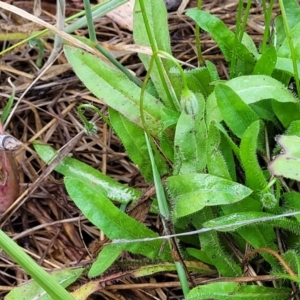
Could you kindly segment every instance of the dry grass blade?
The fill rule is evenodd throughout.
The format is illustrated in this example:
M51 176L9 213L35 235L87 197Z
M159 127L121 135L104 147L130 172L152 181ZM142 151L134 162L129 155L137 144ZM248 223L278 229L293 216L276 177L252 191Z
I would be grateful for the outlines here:
M49 161L49 165L36 180L32 184L26 191L22 193L22 194L5 212L2 216L2 219L10 213L12 214L18 207L24 203L30 194L34 192L39 185L55 168L63 159L74 147L77 143L82 137L85 133L86 132L82 131L78 134L68 142L54 159L50 162Z
M156 230L161 230L160 219L153 215L147 215L149 197L153 194L150 186L145 183L135 167L128 159L120 142L109 128L100 121L97 124L99 133L94 137L84 136L75 108L79 104L92 102L106 114L106 107L102 99L96 99L81 83L71 71L62 54L51 70L45 73L41 80L37 80L23 97L15 111L6 130L23 143L23 148L16 153L22 195L2 219L2 228L48 270L91 264L99 249L90 255L87 250L92 241L98 242L101 246L106 242L97 228L83 218L64 190L61 176L52 171L62 157L70 151L74 157L122 182L145 191L145 202L132 208L132 214ZM45 62L53 50L53 43L42 36L40 40L45 49L41 54L37 46L21 45L13 51L0 57L0 104L2 108L12 92L6 80L10 76L16 88L16 100L20 99L20 93L26 89L36 77L40 68L36 63L38 57ZM139 279L122 279L121 283L110 285L96 293L93 299L116 299L116 295L121 299L181 299L178 278L170 273ZM121 63L141 78L146 72L135 53L151 54L149 47L140 47L134 44L131 32L120 28L109 18L102 17L94 21L98 40L117 57ZM0 26L0 33L4 33L8 25L12 24L15 31L27 28L26 34L30 36L29 25L19 24L7 11L18 15L39 25L38 31L41 26L60 36L67 42L104 59L100 53L50 24L55 22L55 5L49 1L42 1L42 13L39 18L27 12L33 9L33 2L15 2L14 6L0 1L1 14L5 23L5 27ZM168 15L173 56L190 68L197 65L197 58L195 53L194 24L184 14L184 7L196 7L196 0L184 1L178 11L172 12ZM1 252L0 299L14 286L28 280L27 275L6 256ZM234 30L237 5L238 1L213 1L203 0L203 8L213 13ZM213 61L223 79L227 77L227 66L222 55L209 35L203 32L200 37L204 58ZM46 168L32 149L31 144L38 139L44 143L60 149L76 136L74 144L64 149L59 158ZM262 7L253 5L247 31L252 39L259 44L263 27ZM273 276L235 277L236 282L277 280ZM202 284L231 279L213 278L209 275L195 276L196 284ZM71 15L79 9L67 1L67 14ZM82 277L75 289L90 281L87 277ZM2 50L7 48L16 41L1 42ZM80 36L86 36L86 29L80 29L75 33ZM122 259L133 259L127 253ZM123 269L121 265L115 268Z

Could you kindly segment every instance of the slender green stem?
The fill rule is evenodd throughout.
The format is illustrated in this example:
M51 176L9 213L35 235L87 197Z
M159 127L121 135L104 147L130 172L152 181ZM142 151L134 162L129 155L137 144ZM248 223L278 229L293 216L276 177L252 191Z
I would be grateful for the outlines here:
M272 14L274 2L274 0L270 0L270 1L268 9L267 11L266 8L265 0L263 2L264 10L265 26L262 43L261 49L261 53L264 53L266 50L267 43L270 37L270 27Z
M118 61L104 48L99 44L97 44L96 49L100 52L113 64L121 71L132 81L138 86L141 87L142 84L140 80L136 77L127 69Z
M230 78L232 78L236 77L236 72L235 67L236 69L237 53L237 46L239 42L241 26L240 26L242 18L242 15L243 1L239 1L237 17L236 18L236 26L235 35L234 46L232 50L232 54L230 68Z
M148 19L144 3L144 0L138 0L141 8L141 11L144 22L145 27L147 34L151 47L153 53L155 53L159 50L155 40L152 33ZM164 88L164 90L168 99L168 104L167 106L174 109L175 108L173 99L172 97L166 81L162 67L163 64L161 62L159 57L155 55L155 62L159 73L160 79Z
M197 53L199 66L204 66L205 63L203 58L202 53L200 39L200 28L198 24L196 22L195 31L196 49ZM202 6L202 0L198 0L197 5L197 9L200 10Z
M129 1L130 0L112 0L102 3L98 4L92 7L92 18L94 19L97 17L103 16L104 15L110 11L125 3ZM71 24L65 27L65 32L70 33L74 32L74 31L87 25L87 19L85 13L85 11L82 11L78 13L69 18L66 19L66 21L70 21L72 17L72 19L73 19L81 17L82 18L78 19Z
M110 123L108 119L105 116L98 108L91 104L82 104L78 106L77 111L78 114L80 118L84 124L84 127L87 134L90 135L94 134L97 132L97 128L94 123L90 121L85 117L84 112L86 109L90 109L97 113L103 120L103 121L109 125L110 125Z
M94 25L93 20L92 12L89 0L84 0L84 5L86 13L86 17L87 21L90 40L92 41L93 47L94 47L99 51L114 65L124 74L139 87L142 85L140 80L135 76L126 68L118 61L103 47L98 43Z
M299 76L297 64L297 57L294 46L293 41L291 36L291 32L289 26L285 9L284 5L282 0L279 0L279 4L282 15L283 22L285 31L289 44L291 55L293 65L294 77L296 85L298 96L299 99L300 97L300 93Z
M93 20L91 7L90 2L90 0L84 0L84 8L85 8L87 24L89 33L89 37L91 41L95 44L94 46L98 43L97 40L94 24Z
M177 67L180 73L182 80L183 89L183 93L189 90L188 88L186 76L184 72L184 71L179 63L176 58L173 57L173 56L166 52L161 50L157 50L153 55L150 60L148 71L142 86L140 97L140 111L143 127L145 131L147 130L145 124L145 120L144 116L143 107L144 92L146 88L147 83L150 78L150 76L152 69L154 65L155 57L157 57L159 54L164 56L172 61ZM180 111L181 107L178 101L175 101L175 106L178 111Z
M159 211L162 216L167 220L169 220L170 216L169 208L168 205L164 190L162 184L160 176L154 157L152 149L152 145L151 145L149 137L146 131L145 132L145 137L148 150L152 168L154 182L156 190L156 196L158 201Z
M140 113L143 126L144 130L145 138L146 142L151 163L152 170L154 182L156 190L156 194L160 213L163 218L163 224L165 232L171 234L164 220L169 221L170 219L170 215L169 206L166 197L165 192L160 176L155 160L153 153L153 147L156 147L151 144L150 137L145 124L145 120L143 107L144 99L144 95L148 81L150 78L150 74L152 70L154 63L155 58L158 54L162 54L173 60L177 66L182 76L184 88L188 89L185 75L181 67L174 57L163 51L158 51L153 54L150 61L148 70L141 90L140 99ZM183 265L184 262L174 260L177 271L183 292L186 297L189 292L189 288L186 270ZM169 239L169 246L173 249L171 241ZM175 239L173 243L176 243ZM180 255L180 253L177 254Z
M40 68L42 65L42 61L44 53L45 48L44 45L40 39L38 39L37 38L36 43L39 49L37 61L36 59L36 66Z
M183 69L178 61L178 60L168 53L164 51L160 50L159 50L153 54L153 57L160 55L164 56L172 61L177 67L180 73L182 81L183 88L183 92L181 93L187 93L188 89L189 90L187 82L187 79ZM181 111L181 107L177 99L177 97L174 102L175 108L176 106L177 111Z
M74 297L70 294L43 269L32 259L25 253L21 247L20 247L0 229L0 247L22 267L49 295L52 299L61 300L74 300Z
M180 281L184 296L187 297L187 296L189 292L190 291L188 282L184 268L180 262L176 261L175 260L175 264L178 276Z
M252 0L248 0L247 5L244 16L243 20L242 25L239 32L239 42L241 42L245 31L246 31L246 27L248 19L250 13L251 3L252 5Z

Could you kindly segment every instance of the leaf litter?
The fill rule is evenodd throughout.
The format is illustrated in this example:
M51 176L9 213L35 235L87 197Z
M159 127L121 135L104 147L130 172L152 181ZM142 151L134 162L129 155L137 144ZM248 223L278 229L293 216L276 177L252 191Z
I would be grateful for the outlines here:
M90 265L107 240L103 234L83 217L78 209L69 199L64 188L62 176L55 172L46 177L33 192L26 193L33 182L42 175L46 167L33 150L32 143L38 140L59 150L83 129L75 109L81 103L94 103L105 113L107 108L101 100L96 98L88 91L74 74L63 55L59 55L56 62L36 84L32 86L20 103L5 131L23 143L21 148L14 153L14 158L17 164L20 184L20 194L19 205L9 213L1 216L1 228L25 249L29 251L38 263L49 271L57 269ZM144 191L150 187L144 182L137 169L127 157L121 144L110 128L101 120L97 120L98 134L91 137L85 136L72 146L68 155L80 160L121 182ZM15 87L17 100L35 77L39 69L39 61L45 62L53 49L52 42L44 38L41 45L24 44L2 56L0 67L0 104L3 109L11 93L11 88L7 81L10 77ZM120 297L127 299L153 299L146 295L151 292L159 299L166 299L167 295L173 295L173 299L182 299L178 289L180 285L177 276L168 274L143 278L135 279L127 276L119 278L119 282L98 291L94 294L109 299ZM132 32L120 28L107 16L96 19L95 24L98 40L116 51L120 62L142 79L145 71L136 54L127 50L126 46L133 46ZM179 60L194 65L198 64L194 49L195 41L190 19L184 15L178 15L174 11L168 15L173 55ZM38 25L5 11L1 11L0 30L1 49L7 48L32 33L42 29ZM2 271L0 275L0 297L5 296L14 286L28 281L28 276L1 251ZM203 9L217 16L230 28L234 29L237 6L237 1L213 1L203 0ZM212 61L217 66L220 76L224 79L228 79L227 67L222 54L208 34L202 32L201 39L204 59ZM263 32L263 22L262 7L253 3L247 32L255 42L260 43ZM43 1L41 19L54 25L56 8L54 1ZM144 210L142 219L146 225L155 226L157 231L161 230L161 221ZM210 271L205 275L195 276L196 284L213 281ZM33 11L33 1L15 2L16 6L29 11ZM71 15L80 10L72 1L67 3L66 15ZM82 276L71 289L75 289L89 282L88 277ZM125 253L122 258L132 260L132 266L138 265L139 258ZM122 265L121 259L116 266L119 272L128 273L128 267ZM76 34L82 37L87 33L86 29L77 29ZM187 7L196 7L196 1L191 0ZM93 119L93 113L86 111L86 116ZM236 280L243 282L243 277ZM146 204L145 209L150 209Z

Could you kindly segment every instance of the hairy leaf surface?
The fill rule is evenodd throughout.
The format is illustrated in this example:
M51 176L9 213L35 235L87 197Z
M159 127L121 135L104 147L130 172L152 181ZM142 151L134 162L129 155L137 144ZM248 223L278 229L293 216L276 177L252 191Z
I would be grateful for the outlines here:
M245 171L246 179L247 186L248 186L253 190L263 190L267 185L266 179L258 162L257 156L259 132L260 130L260 125L259 121L255 121L248 127L242 137L240 148L240 155L243 166Z
M157 237L158 235L149 229L143 224L128 216L113 204L111 201L101 194L97 194L97 190L76 179L69 177L65 177L64 181L69 195L85 216L96 226L103 231L108 238L112 239L132 239L148 237ZM126 245L126 250L137 254L141 254L153 259L159 257L163 259L169 257L168 247L160 257L159 253L162 241L157 240L147 243L134 243Z
M64 49L68 61L72 66L76 74L93 94L104 101L108 105L122 114L128 119L142 128L142 124L140 114L140 100L139 98L141 90L120 71L110 66L105 62L99 59L90 54L76 48L65 46ZM160 127L160 112L165 106L151 95L145 92L143 106L147 128L153 135L158 136Z
M125 147L127 153L130 158L138 167L145 179L149 181L153 180L151 165L147 147L144 134L144 130L139 127L131 122L126 118L122 115L116 111L110 108L109 111L111 124ZM165 174L168 170L165 162L161 155L156 152L155 155L155 160L159 171L161 175Z
M229 300L233 299L238 300L255 300L259 299L262 300L281 300L286 298L291 294L291 290L287 288L274 288L266 287L262 286L252 285L245 286L238 283L232 282L216 282L218 283L213 283L199 286L191 290L186 299L187 300L199 300L203 299L225 300Z
M83 182L88 186L90 186L96 190L96 193L101 194L110 199L122 203L127 203L133 200L137 200L141 196L141 192L133 188L124 185L120 183L108 176L104 174L92 167L71 157L65 157L55 169L58 172L66 176L75 178ZM51 147L47 145L41 144L37 142L34 144L34 148L43 161L48 164L58 155L58 152Z
M178 175L169 177L166 181L167 187L174 205L173 217L176 219L196 212L207 206L211 206L229 204L239 201L251 194L252 190L243 185L218 177L207 174L188 174L184 175Z
M235 91L228 86L224 84L218 84L215 89L215 92L219 109L220 109L222 116L225 122L235 135L241 138L244 133L250 124L255 121L260 119L257 115L239 96Z

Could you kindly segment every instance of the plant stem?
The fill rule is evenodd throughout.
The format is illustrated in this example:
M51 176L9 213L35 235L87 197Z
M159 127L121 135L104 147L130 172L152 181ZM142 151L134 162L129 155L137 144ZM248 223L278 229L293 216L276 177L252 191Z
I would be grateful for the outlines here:
M242 9L243 5L242 1L239 1L237 17L236 18L236 28L235 33L234 46L232 50L231 62L230 67L230 78L232 78L236 77L236 69L235 71L237 56L237 46L239 42L240 32L241 26L240 26L242 15Z
M167 234L171 234L171 233L166 223L170 220L170 215L169 206L166 197L165 192L155 160L153 153L156 148L152 149L150 138L150 134L149 134L145 125L145 120L143 106L144 97L144 93L146 89L147 83L149 79L155 57L160 53L165 55L174 61L177 65L182 76L184 88L187 88L187 84L185 75L181 67L175 59L162 51L156 51L150 61L149 68L146 75L141 91L140 98L140 113L143 126L144 130L145 138L146 142L151 163L152 170L154 182L156 190L157 199L160 213L162 217L163 225L164 229ZM169 239L169 244L172 251L175 251L178 260L173 257L176 268L185 298L189 292L189 288L187 276L191 277L188 272L185 266L177 247L176 241L177 240L173 239L173 244Z
M205 63L202 55L200 39L200 28L198 24L196 23L195 31L196 47L197 54L198 58L199 66L204 66ZM202 6L202 0L198 0L197 6L197 10L198 9L200 10Z
M156 42L154 38L149 24L144 3L144 0L138 0L140 5L145 27L150 44L153 53L157 52L159 50L157 46ZM162 64L159 57L155 56L155 62L159 73L160 79L164 88L164 90L168 99L168 107L175 109L173 108L175 108L173 99L170 93L170 91L167 85L166 80L163 73Z
M34 278L35 281L48 293L51 298L58 300L74 300L74 297L70 294L43 269L32 259L26 254L20 246L19 246L11 239L0 229L0 247L21 266L22 266L27 273Z
M91 7L90 2L89 0L84 0L84 6L86 14L87 25L88 27L89 37L92 42L96 45L97 43L97 39L95 30L93 20Z
M293 43L292 37L291 36L291 32L289 27L284 5L282 0L279 0L279 4L282 15L282 18L286 35L288 40L293 64L294 77L296 85L298 96L299 99L300 97L300 93L299 76L297 64L297 57Z
M250 13L251 3L252 5L252 0L248 0L247 5L245 12L245 13L242 25L239 31L239 42L241 42L245 31L246 31L246 28L248 17Z
M266 9L265 0L263 3L264 10L265 27L264 31L262 44L261 49L261 53L264 53L266 50L267 41L269 40L270 36L270 26L272 13L274 2L274 0L270 0L268 11Z
M132 81L138 86L140 87L142 84L140 80L131 73L118 61L103 47L98 43L95 30L91 8L89 0L84 0L84 7L86 12L86 16L89 34L90 39L92 42L94 47L99 51L114 65L121 71Z

